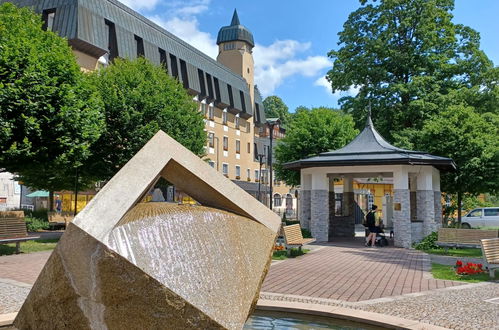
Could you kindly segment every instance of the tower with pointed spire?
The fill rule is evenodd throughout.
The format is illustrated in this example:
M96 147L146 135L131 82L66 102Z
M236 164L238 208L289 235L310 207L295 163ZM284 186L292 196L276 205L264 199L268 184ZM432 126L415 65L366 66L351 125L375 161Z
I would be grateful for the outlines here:
M235 8L230 25L222 27L218 33L217 40L217 44L219 47L219 53L216 60L229 68L235 73L243 77L249 85L250 95L253 103L254 99L254 63L252 53L254 45L253 35L245 26L241 25L236 9Z

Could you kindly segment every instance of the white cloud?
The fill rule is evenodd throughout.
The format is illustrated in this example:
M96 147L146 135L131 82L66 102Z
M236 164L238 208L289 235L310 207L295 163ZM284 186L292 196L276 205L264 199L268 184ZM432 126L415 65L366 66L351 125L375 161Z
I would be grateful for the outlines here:
M309 56L305 58L298 58L299 53L309 50L311 46L310 42L301 43L294 40L279 40L268 46L256 45L254 50L255 70L255 81L264 96L272 94L276 88L282 84L285 79L295 75L299 75L309 77L317 76L322 70L332 65L331 61L325 56Z
M339 97L348 96L356 96L360 90L360 86L350 86L350 88L346 91L337 91L334 93L332 93L332 89L331 84L326 78L327 77L323 76L319 78L314 82L315 87L316 86L320 86L324 88L328 94L332 95L339 98Z
M154 9L158 4L161 0L120 0L123 4L136 10L142 10L140 9L150 10Z
M150 19L167 30L196 48L215 59L218 54L218 46L216 45L216 41L210 34L199 30L199 21L194 17L183 18L175 17L168 20L164 20L158 16L153 16L148 18Z

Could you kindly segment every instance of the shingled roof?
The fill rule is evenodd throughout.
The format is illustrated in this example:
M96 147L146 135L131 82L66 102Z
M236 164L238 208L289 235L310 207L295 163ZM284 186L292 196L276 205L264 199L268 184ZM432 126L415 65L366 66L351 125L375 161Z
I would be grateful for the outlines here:
M455 170L456 166L452 159L433 155L420 151L415 151L398 148L387 142L376 130L369 115L364 130L359 134L348 144L344 147L336 150L322 153L316 156L295 161L284 164L284 169L299 170L303 168L318 167L341 166L378 165L430 165L442 170Z

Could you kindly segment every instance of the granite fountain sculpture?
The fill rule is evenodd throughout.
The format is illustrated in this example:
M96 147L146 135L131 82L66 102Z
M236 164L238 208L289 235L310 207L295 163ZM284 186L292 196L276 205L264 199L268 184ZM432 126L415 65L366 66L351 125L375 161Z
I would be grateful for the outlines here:
M68 227L49 259L19 312L13 325L21 329L240 329L255 306L263 280L270 264L272 251L280 221L278 216L166 134L160 131L113 177ZM179 205L167 203L138 203L161 176L197 200L202 206Z

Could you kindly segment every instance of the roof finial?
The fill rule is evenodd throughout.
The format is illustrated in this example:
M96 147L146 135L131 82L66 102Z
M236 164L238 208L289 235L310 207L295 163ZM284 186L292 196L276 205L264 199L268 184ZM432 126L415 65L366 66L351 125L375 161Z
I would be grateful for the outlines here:
M237 11L235 8L233 15L231 23L231 27L232 26L240 25L240 22L238 16Z
M370 126L372 127L373 125L371 117L371 101L369 98L368 109L368 114L366 122L366 126Z

